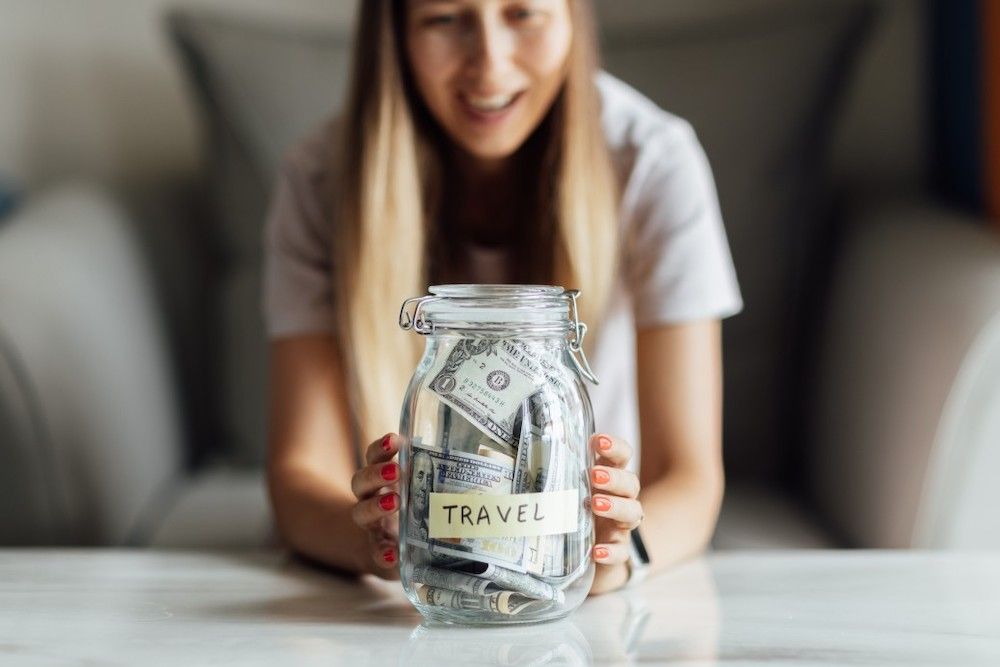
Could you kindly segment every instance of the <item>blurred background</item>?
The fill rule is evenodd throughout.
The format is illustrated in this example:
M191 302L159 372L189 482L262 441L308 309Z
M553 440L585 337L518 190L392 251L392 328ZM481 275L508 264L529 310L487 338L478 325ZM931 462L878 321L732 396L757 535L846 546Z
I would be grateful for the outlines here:
M952 549L1000 546L1000 323L1000 3L983 0L597 0L606 68L694 126L711 159L746 309L724 324L726 501L714 541L715 548L923 547ZM259 306L260 234L276 166L285 148L340 106L344 88L354 2L316 0L0 0L0 545L258 546L275 542L262 476L267 350Z

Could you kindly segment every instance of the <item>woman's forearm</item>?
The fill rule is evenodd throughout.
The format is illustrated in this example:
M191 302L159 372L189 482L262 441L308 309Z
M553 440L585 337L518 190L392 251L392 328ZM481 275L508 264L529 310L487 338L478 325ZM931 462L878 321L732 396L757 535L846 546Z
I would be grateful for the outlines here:
M269 488L278 531L287 544L295 551L307 557L352 573L370 572L368 534L352 521L351 511L357 500L348 492L342 492L328 479L308 470L284 470L268 470Z
M640 530L650 558L650 571L655 572L669 567L683 560L701 553L708 544L714 531L722 498L724 482L721 474L712 475L686 470L677 469L664 474L642 488L639 495L644 511L644 519Z

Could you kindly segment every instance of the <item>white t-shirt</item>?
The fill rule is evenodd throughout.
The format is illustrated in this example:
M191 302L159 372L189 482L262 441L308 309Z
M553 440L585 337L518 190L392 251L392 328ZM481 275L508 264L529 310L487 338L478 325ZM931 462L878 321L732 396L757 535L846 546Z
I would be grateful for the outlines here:
M604 321L597 325L594 351L589 361L601 384L589 385L598 431L619 436L634 446L636 453L628 467L638 472L640 447L636 385L635 329L702 319L730 317L743 309L743 303L724 229L711 169L690 123L663 110L621 81L602 71L595 79L602 98L602 123L622 195L619 209L622 239L620 271ZM333 147L329 123L288 151L282 164L264 235L263 311L269 336L275 338L309 332L335 331L330 270L332 215L326 200L329 156ZM469 246L475 260L469 282L489 283L502 282L505 275L502 254L485 247Z

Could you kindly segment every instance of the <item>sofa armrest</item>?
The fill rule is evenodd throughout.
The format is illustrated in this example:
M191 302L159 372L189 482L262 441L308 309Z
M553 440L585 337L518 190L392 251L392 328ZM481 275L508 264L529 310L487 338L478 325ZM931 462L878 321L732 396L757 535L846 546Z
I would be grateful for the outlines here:
M855 221L837 270L822 345L808 474L814 502L832 525L850 543L865 547L924 547L929 548L1000 547L1000 526L995 509L1000 506L1000 487L992 478L1000 466L1000 236L979 220L931 204L899 203L874 207Z
M182 437L175 387L157 305L145 262L126 218L108 195L82 185L54 189L24 206L14 218L0 225L0 336L7 379L0 414L2 459L9 464L0 470L0 484L12 513L33 512L49 527L43 535L24 530L24 514L18 523L0 513L0 542L40 542L70 544L125 544L142 528L142 521L181 469Z

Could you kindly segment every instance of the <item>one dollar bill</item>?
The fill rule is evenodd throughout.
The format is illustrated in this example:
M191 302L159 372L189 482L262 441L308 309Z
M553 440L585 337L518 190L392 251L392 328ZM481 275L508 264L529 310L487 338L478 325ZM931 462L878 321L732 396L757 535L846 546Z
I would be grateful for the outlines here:
M519 440L517 424L523 400L536 391L548 380L539 351L523 341L493 338L464 338L459 340L445 358L442 366L432 371L429 387L442 401L456 410L483 432L513 451Z

